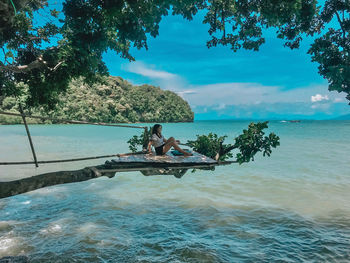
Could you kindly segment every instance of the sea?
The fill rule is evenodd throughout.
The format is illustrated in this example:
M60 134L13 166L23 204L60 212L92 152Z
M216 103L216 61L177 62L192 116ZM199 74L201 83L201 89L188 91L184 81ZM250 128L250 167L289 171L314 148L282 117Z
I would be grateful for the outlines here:
M11 197L0 199L0 259L7 256L24 256L31 262L268 262L350 262L350 121L308 121L294 122L270 121L266 134L273 132L280 137L280 146L274 150L269 158L258 153L254 161L248 163L219 166L214 170L190 170L180 179L170 175L145 176L138 172L117 173L113 178L103 177L83 182L51 186ZM82 125L29 125L38 160L67 159L129 152L127 141L134 135L140 135L143 129ZM231 143L252 121L228 121L196 121L192 123L163 123L163 134L166 138L172 136L183 142L196 139L196 135L212 133L228 136L225 142ZM0 162L29 161L33 159L24 125L1 125L0 130ZM78 170L88 166L103 164L108 158L87 161L41 165L37 168L33 165L0 166L0 182L9 181L54 171Z

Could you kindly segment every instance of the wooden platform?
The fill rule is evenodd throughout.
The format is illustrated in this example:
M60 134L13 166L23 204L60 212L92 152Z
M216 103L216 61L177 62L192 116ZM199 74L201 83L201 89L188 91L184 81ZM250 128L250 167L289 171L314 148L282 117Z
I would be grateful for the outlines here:
M164 155L160 156L153 154L135 154L121 155L116 158L106 162L103 167L96 167L99 171L104 173L109 172L138 171L145 175L169 175L171 174L179 178L185 174L188 169L197 169L214 170L216 165L220 165L218 162L206 156L193 151L192 152L193 156L174 156L171 151Z
M177 156L173 155L171 151L163 155L146 154L128 155L122 155L115 159L112 159L112 162L117 164L120 163L142 163L149 164L154 163L161 164L159 163L166 164L213 164L218 162L206 156L193 151L191 151L193 155L191 156Z

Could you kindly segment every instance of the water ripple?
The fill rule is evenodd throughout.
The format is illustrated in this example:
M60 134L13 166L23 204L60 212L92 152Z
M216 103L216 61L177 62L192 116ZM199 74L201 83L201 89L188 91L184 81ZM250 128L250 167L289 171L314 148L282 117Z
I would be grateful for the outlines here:
M49 200L51 207L33 206L30 214L25 221L17 222L15 218L25 218L20 210L11 220L5 220L2 212L0 219L0 252L2 256L23 254L28 255L32 262L117 262L258 262L271 262L275 261L290 262L304 262L345 261L350 258L350 222L346 216L338 212L330 217L315 219L306 218L282 209L271 209L252 207L220 208L200 206L196 207L188 207L176 203L146 199L143 203L121 206L116 202L86 203L75 204L75 198L66 198L62 204L60 200ZM67 206L80 209L65 210ZM11 204L2 210L11 210ZM46 217L44 211L50 216Z

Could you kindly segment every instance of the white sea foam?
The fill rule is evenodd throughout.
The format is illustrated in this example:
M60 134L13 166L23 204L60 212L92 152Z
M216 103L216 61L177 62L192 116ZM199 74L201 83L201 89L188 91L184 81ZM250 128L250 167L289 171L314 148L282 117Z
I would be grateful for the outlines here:
M45 235L50 234L57 234L62 232L62 226L60 224L54 223L55 224L51 224L46 228L40 230L40 233Z
M63 189L63 187L62 186L56 187L58 186L52 186L54 187L49 187L38 189L34 192L31 193L33 194L46 195L50 195L57 192L61 192Z
M13 235L13 231L11 231L6 234L2 236L0 236L0 258L1 258L10 254L16 251L19 246L19 240L15 237Z
M5 236L6 237L0 237L0 251L4 251L10 248L11 246L12 248L15 244L16 243L14 238L10 238Z
M85 233L89 233L96 229L97 227L97 225L91 222L88 222L84 224L77 229L78 232Z

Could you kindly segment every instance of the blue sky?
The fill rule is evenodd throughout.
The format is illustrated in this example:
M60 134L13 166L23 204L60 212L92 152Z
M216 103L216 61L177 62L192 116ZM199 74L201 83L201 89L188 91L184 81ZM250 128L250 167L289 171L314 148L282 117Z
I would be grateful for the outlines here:
M170 16L163 18L160 27L160 35L155 39L150 37L148 43L149 47L148 51L135 49L131 52L137 60L131 63L112 52L105 53L104 59L112 76L120 76L137 85L146 84L159 86L163 89L172 90L188 101L194 112L196 120L209 119L291 119L295 118L316 119L327 119L350 113L350 108L345 99L345 93L328 92L327 83L317 72L317 64L311 62L311 57L306 54L312 39L305 39L299 50L292 50L283 47L283 42L275 37L274 29L265 32L266 42L258 52L242 50L235 53L231 51L229 47L218 47L207 49L206 42L209 38L207 25L202 24L203 14L198 14L193 21L187 21L178 16Z

